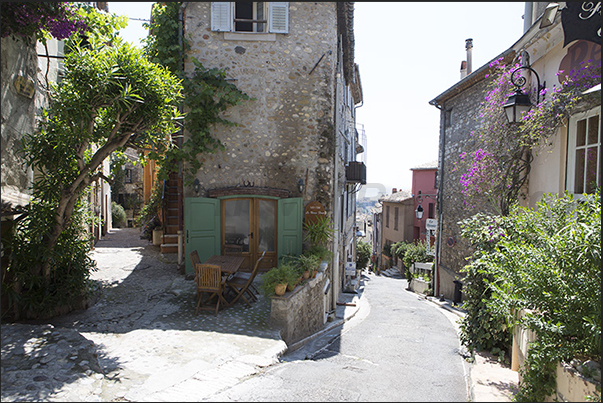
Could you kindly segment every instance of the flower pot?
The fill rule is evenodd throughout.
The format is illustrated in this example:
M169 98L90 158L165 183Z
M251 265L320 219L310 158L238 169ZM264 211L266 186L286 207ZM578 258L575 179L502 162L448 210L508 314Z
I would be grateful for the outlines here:
M153 244L156 246L160 246L162 242L163 234L163 230L161 229L154 229L153 232Z
M310 276L310 272L311 271L308 270L304 271L302 276L303 280L307 280Z
M281 284L276 284L275 287L275 294L278 296L283 296L286 291L287 287L287 283L283 283Z

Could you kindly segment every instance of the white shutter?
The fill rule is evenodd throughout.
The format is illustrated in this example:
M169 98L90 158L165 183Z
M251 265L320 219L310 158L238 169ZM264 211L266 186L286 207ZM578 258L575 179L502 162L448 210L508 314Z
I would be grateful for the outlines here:
M288 33L289 27L288 2L269 2L269 33Z
M231 2L211 2L211 31L218 31L231 32Z

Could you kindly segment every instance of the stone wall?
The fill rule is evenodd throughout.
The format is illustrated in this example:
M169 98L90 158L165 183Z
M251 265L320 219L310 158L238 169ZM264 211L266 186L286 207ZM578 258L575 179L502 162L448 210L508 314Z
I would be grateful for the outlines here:
M317 200L331 210L334 145L335 70L337 59L336 3L289 3L289 34L248 34L217 32L211 31L210 16L211 2L190 2L185 10L185 35L191 44L190 56L198 59L205 67L225 69L228 77L238 88L254 99L228 109L223 116L239 125L233 128L217 126L211 134L224 144L226 150L211 154L200 155L199 160L204 164L197 174L202 186L200 196L207 197L207 190L246 184L289 190L292 197L304 196L304 201ZM304 180L306 188L300 196L296 183L300 178ZM185 65L188 75L194 70L190 57ZM185 197L194 196L192 189L186 188Z
M472 248L469 242L461 236L461 228L458 222L479 212L491 212L492 208L484 201L478 202L475 209L465 205L460 179L464 172L460 170L455 170L455 164L462 152L471 152L480 147L470 135L473 130L477 128L479 108L484 98L487 84L487 80L482 80L446 101L442 106L442 115L446 115L445 111L450 110L449 119L443 118L442 129L445 139L440 138L440 147L441 159L443 153L443 170L440 174L439 202L438 210L442 212L442 221L437 233L441 243L441 248L439 264L440 280L440 294L444 294L445 298L452 299L454 295L454 284L451 282L464 276L460 271L467 263L466 258L472 254ZM447 243L450 238L452 246Z
M281 329L281 338L289 345L295 343L315 333L323 327L325 322L325 305L317 302L325 301L324 294L324 288L326 281L325 273L319 272L316 277L295 288L292 292L288 292L281 296L272 296L270 322Z
M1 147L2 152L1 167L2 201L12 203L14 207L27 204L34 173L31 169L24 169L23 160L20 154L22 147L22 139L26 133L31 133L35 130L36 116L45 99L44 95L38 81L38 59L35 45L28 45L21 39L16 40L9 36L1 39L1 86L2 90ZM18 92L14 84L16 77L22 77L32 84L34 91L31 98Z

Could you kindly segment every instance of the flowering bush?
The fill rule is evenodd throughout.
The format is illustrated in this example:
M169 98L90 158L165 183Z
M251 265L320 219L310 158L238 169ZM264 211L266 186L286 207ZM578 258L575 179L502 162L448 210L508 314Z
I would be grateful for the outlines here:
M485 77L492 77L479 111L480 126L469 135L477 141L480 147L477 151L461 153L454 169L462 172L460 183L466 206L475 207L474 201L484 197L491 202L499 214L506 215L511 205L517 202L530 171L530 165L537 147L545 144L570 115L580 108L587 108L600 103L600 92L584 96L582 92L600 82L601 65L591 61L582 64L581 68L568 74L560 87L554 87L551 92L544 89L539 93L543 100L525 114L519 124L509 124L502 106L515 89L510 80L511 73L521 65L517 62L509 66L504 65L501 58L490 63L491 73ZM535 89L530 95L535 96Z
M1 35L3 38L11 35L21 37L25 39L35 35L36 40L45 42L47 38L45 34L48 33L58 40L62 40L67 38L76 32L84 32L87 28L86 24L78 13L77 6L72 3L64 2L3 2L1 8Z

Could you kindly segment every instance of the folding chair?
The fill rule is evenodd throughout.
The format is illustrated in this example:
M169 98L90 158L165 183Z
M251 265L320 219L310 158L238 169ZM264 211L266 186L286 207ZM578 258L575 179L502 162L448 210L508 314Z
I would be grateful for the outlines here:
M258 272L260 262L264 257L266 252L264 251L262 255L256 262L252 272L248 276L248 273L236 273L234 277L226 281L226 285L233 290L236 294L235 298L230 302L231 305L235 303L239 298L243 298L248 307L251 305L245 295L246 293L252 301L257 301L257 298L254 294L250 289L254 289L252 283L256 276Z
M215 312L216 317L220 306L220 302L223 302L226 306L228 303L224 298L225 283L226 279L222 279L221 270L220 266L216 265L202 264L199 259L198 252L195 250L189 254L195 270L196 276L195 278L197 290L197 306L196 313L200 310L211 310L214 308L208 307L203 307L202 299L204 293L208 293L208 297L205 302L209 302L212 298L217 297Z

